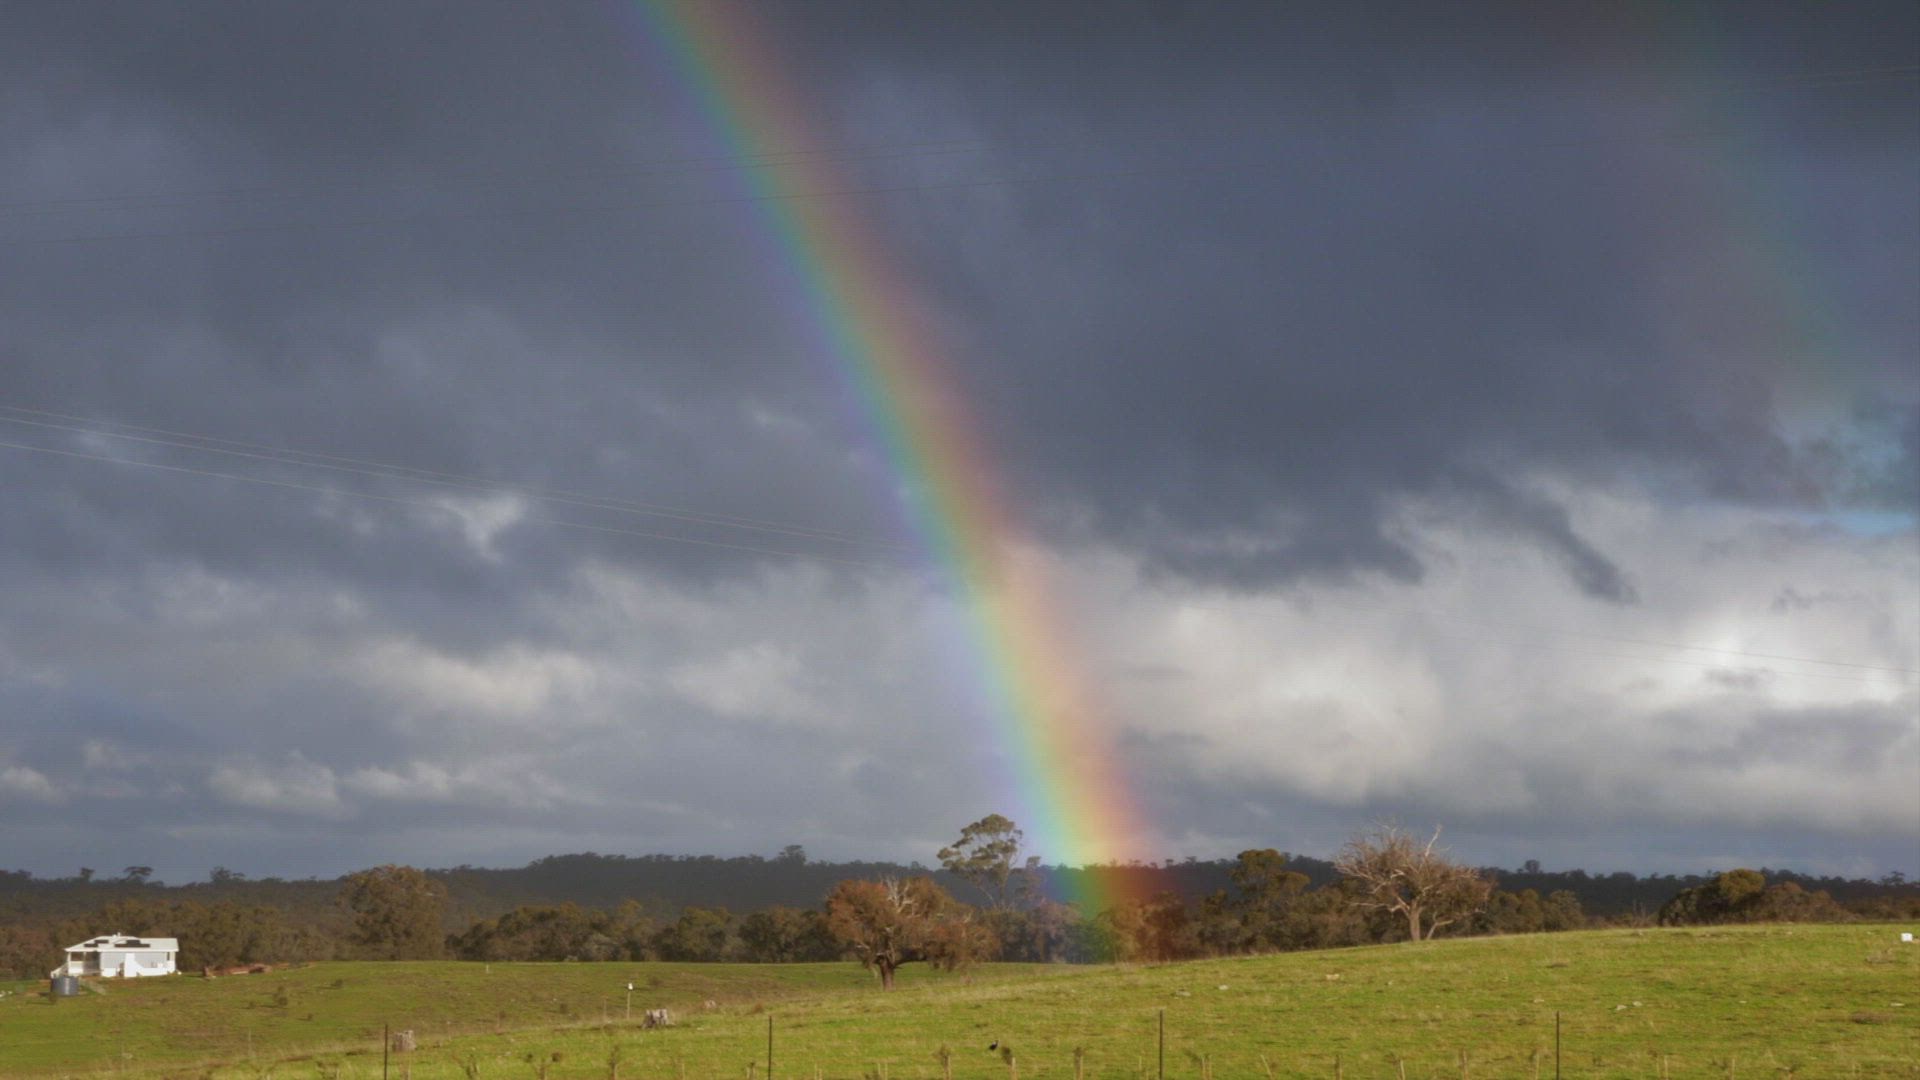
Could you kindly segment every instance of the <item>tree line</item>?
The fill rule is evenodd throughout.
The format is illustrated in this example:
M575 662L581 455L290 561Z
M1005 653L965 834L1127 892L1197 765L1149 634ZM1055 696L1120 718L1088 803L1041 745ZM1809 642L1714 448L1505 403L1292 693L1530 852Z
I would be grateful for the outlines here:
M1745 869L1683 880L1652 907L1595 912L1579 888L1538 889L1531 882L1579 884L1530 866L1516 873L1470 868L1450 858L1438 840L1383 826L1361 834L1332 861L1299 858L1271 849L1250 849L1231 860L1111 867L1108 879L1136 897L1090 913L1059 898L1073 874L1021 856L1022 835L1013 821L989 814L938 853L940 867L810 863L796 846L769 860L565 857L537 862L527 869L558 866L577 883L597 881L607 864L656 868L691 863L708 878L801 871L816 887L811 902L766 904L739 912L721 903L664 904L633 896L591 904L529 888L521 897L475 892L471 868L432 872L397 866L371 868L332 882L254 882L225 869L197 886L167 888L133 875L43 881L0 871L0 971L21 977L43 976L68 944L105 931L177 936L182 969L343 958L509 961L622 960L786 962L860 959L886 983L902 963L1150 961L1343 946L1451 935L1548 932L1595 925L1920 917L1920 890L1893 874L1877 883L1853 882L1840 900L1813 879Z

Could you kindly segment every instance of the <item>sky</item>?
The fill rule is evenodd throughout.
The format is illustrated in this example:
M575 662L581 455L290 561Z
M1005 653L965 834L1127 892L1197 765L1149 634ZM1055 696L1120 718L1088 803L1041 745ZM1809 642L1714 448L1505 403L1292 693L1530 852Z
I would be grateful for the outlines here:
M1681 873L1761 865L1852 875L1920 872L1920 16L1912 4L953 4L815 0L741 8L786 80L777 103L838 186L796 191L857 219L928 335L1009 512L989 540L1044 581L1058 612L1058 656L1094 694L1093 723L1135 827L1115 849L1153 860L1271 847L1325 857L1372 822L1441 827L1456 856L1483 865ZM900 465L797 283L808 254L781 246L756 185L792 164L738 159L660 27L632 3L71 3L0 9L0 866L51 876L140 864L177 883L225 866L255 875L330 876L377 863L503 866L562 851L770 854L796 842L817 858L931 860L972 819L1033 813L1035 760L990 716L992 669L968 635L970 596L910 513L935 478Z

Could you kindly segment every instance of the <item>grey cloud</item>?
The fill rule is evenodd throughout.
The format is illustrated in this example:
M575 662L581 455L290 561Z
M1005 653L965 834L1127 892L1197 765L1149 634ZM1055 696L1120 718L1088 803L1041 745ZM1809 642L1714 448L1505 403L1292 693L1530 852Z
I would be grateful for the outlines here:
M1672 840L1660 865L1683 865L1672 858L1686 835L1712 833L1752 843L1756 838L1797 832L1824 837L1828 849L1872 848L1884 853L1911 850L1912 798L1892 794L1916 748L1911 697L1884 705L1802 710L1774 709L1748 721L1742 703L1657 719L1657 724L1693 731L1660 744L1619 745L1611 727L1585 723L1577 736L1545 732L1532 743L1504 739L1452 741L1411 769L1381 768L1378 776L1353 776L1351 785L1270 784L1221 771L1217 759L1231 748L1210 746L1205 738L1150 739L1153 768L1141 781L1157 805L1179 808L1173 816L1222 845L1256 842L1266 829L1317 840L1321 853L1336 849L1343 835L1376 818L1445 823L1459 834L1478 836L1476 860L1512 859L1523 835L1611 844L1604 866L1636 858L1635 830L1668 831ZM1275 715L1276 724L1346 726L1348 718ZM1241 801L1262 807L1278 824L1247 821ZM1325 749L1324 741L1302 736L1301 750Z
M1723 718L1673 717L1667 723L1696 728L1704 723L1715 729L1717 735L1675 755L1679 765L1731 769L1771 763L1820 764L1838 773L1871 773L1890 761L1902 761L1907 751L1901 743L1912 741L1910 714L1920 702L1906 700L1881 708L1821 708L1797 710L1771 709L1746 717L1729 732Z
M11 764L0 768L0 794L8 798L31 802L52 803L64 801L63 794L44 774L29 766Z
M1696 341L1661 343L1650 324L1675 314L1640 294L1677 257L1737 280L1726 239L1683 213L1734 192L1662 192L1620 170L1667 149L1594 128L1579 78L1627 78L1604 61L1557 65L1548 28L1478 11L1430 20L1442 33L1382 42L1369 20L1146 7L1131 11L985 9L947 27L938 13L880 23L858 6L787 10L818 71L844 85L850 125L872 110L858 98L878 69L896 122L987 141L990 176L1047 120L1097 137L1051 162L1094 181L949 198L895 195L897 226L943 255L955 230L925 224L944 215L976 235L964 280L928 264L971 336L960 357L1024 487L1049 504L1089 508L1102 531L1129 536L1171 573L1243 584L1370 569L1412 581L1419 562L1378 524L1383 501L1467 481L1488 456L1578 472L1650 464L1690 476L1710 495L1809 502L1822 488L1773 425L1770 387L1751 370L1751 298L1725 286L1698 291ZM291 171L267 199L191 203L185 229L402 216L396 226L142 243L56 246L28 311L72 334L71 273L119 295L118 311L150 321L184 308L215 334L166 359L128 357L129 342L75 342L25 358L22 397L60 401L76 378L133 377L129 390L195 429L232 429L231 411L180 372L230 381L280 439L501 476L539 465L589 486L620 482L600 452L615 435L676 470L646 479L672 497L730 489L771 511L829 498L866 530L890 527L844 466L801 478L772 445L729 456L704 437L719 424L753 438L723 404L747 394L790 403L828 445L862 437L821 383L825 362L791 355L795 312L779 310L772 281L740 282L739 208L647 208L713 177L620 172L635 143L685 151L688 121L625 28L490 8L460 19L427 5L280 16L241 10L210 33L187 8L108 25L52 14L36 39L63 57L75 117L122 98L168 105L143 121L155 142L194 145L196 123L224 132L197 164L214 187L262 166ZM1912 93L1901 84L1793 87L1793 71L1759 68L1743 101L1785 121L1754 161L1785 179L1828 111ZM1165 140L1097 140L1121 118L1136 131L1187 124L1198 108L1224 131L1226 173L1152 175ZM1861 69L1885 38L1782 15L1776 25L1704 18L1694 32L1743 40L1792 30L1804 64L1829 52ZM1673 200L1665 239L1635 244L1642 220L1602 228L1565 210L1638 200ZM1606 558L1549 529L1536 530L1582 589L1623 596ZM1826 223L1864 262L1848 276L1920 280L1899 248ZM1385 86L1364 110L1333 109L1315 92L1333 73ZM1835 184L1887 172L1878 143L1841 160ZM503 221L486 215L611 202L635 211ZM900 74L908 40L936 31L953 48ZM1141 106L1112 98L1121 82L1191 91ZM1660 85L1651 110L1729 91ZM991 63L1004 101L959 93ZM1913 331L1883 305L1865 323L1899 341ZM1669 155L1678 163L1718 152L1711 131ZM132 182L122 171L62 178L63 188ZM1644 31L1594 11L1595 28L1628 42ZM471 171L476 123L490 132L483 183ZM511 422L471 405L502 395L522 403ZM413 333L401 357L366 324ZM354 163L346 176L309 159L322 150ZM1062 282L1074 306L1031 303ZM1844 354L1826 362L1874 370L1879 358ZM1920 227L1895 215L1889 242ZM83 170L100 145L67 154ZM491 320L462 314L481 297Z
M918 226L928 200L901 195L897 215L949 295L968 298L959 322L1013 459L1033 488L1092 513L1101 533L1126 533L1172 572L1245 584L1363 568L1411 581L1418 563L1377 528L1382 504L1475 481L1490 460L1590 477L1655 470L1705 497L1807 506L1843 496L1848 482L1824 479L1775 422L1783 388L1772 372L1808 363L1804 350L1912 408L1916 388L1897 360L1917 348L1910 305L1883 283L1920 284L1902 236L1912 234L1910 199L1875 212L1890 230L1879 240L1830 216L1798 244L1847 246L1876 270L1855 276L1825 246L1809 256L1865 305L1855 340L1807 341L1797 313L1799 283L1765 277L1800 270L1742 265L1747 237L1728 235L1719 209L1750 183L1781 183L1837 116L1890 118L1911 87L1890 88L1862 113L1853 91L1729 102L1633 66L1555 54L1556 38L1521 20L1497 30L1469 12L1458 36L1362 45L1340 19L1307 46L1321 64L1291 69L1284 45L1210 54L1181 85L1209 103L1166 97L1115 108L1106 91L1177 56L1204 16L1166 34L1088 31L1044 81L1061 130L1103 131L1122 114L1134 130L1193 133L1198 115L1238 136L1181 151L1229 168L972 196L949 215L974 227L955 259L947 231ZM1851 164L1824 171L1835 192L1892 192L1917 177L1884 150L1912 139L1875 126ZM1356 114L1295 93L1333 67L1370 61L1390 69L1379 106ZM1583 589L1624 597L1618 573L1559 529L1535 528ZM921 99L936 133L974 135L992 112L936 81ZM1495 76L1463 80L1462 69L1381 61L1448 51L1436 41L1512 61ZM1604 80L1647 80L1621 124L1596 125L1591 85ZM1122 172L1156 156L1133 145L1128 154L1070 155L1054 172ZM1041 45L998 44L990 30L964 39L1014 73ZM898 76L865 91L890 97L865 110L884 131L908 114ZM1782 121L1733 173L1720 164L1742 126ZM1673 133L1667 122L1695 110L1725 113L1729 127ZM1875 51L1828 25L1809 54ZM1297 541L1271 522L1277 505L1314 519ZM1706 18L1701 35L1761 33ZM1032 110L997 130L1033 132ZM1760 232L1801 223L1746 222Z
M20 801L109 775L123 797L60 804L26 857L50 864L135 832L180 859L243 865L295 849L318 872L381 856L382 836L481 863L580 846L763 849L796 838L823 854L917 854L965 809L1002 810L1008 754L972 729L981 706L954 627L895 626L951 602L911 547L898 474L738 175L625 7L430 4L32 4L0 15L0 405L78 414L84 422L0 409L0 441L296 485L289 487L0 447L0 795ZM1583 600L1562 617L1717 641L1724 598L1689 593L1681 555L1655 551L1594 507L1618 499L1663 531L1700 502L1742 523L1715 538L1793 621L1888 665L1911 663L1904 607L1826 600L1895 595L1920 488L1918 140L1909 5L1706 6L1685 26L1641 25L1615 7L1368 5L1329 9L1167 3L907 5L804 0L761 7L829 146L869 148L837 163L930 315L1036 544L1067 567L1114 559L1108 593L1140 589L1181 604L1292 596L1442 594L1483 548L1537 593ZM1266 805L1321 849L1360 808L1444 811L1476 761L1507 769L1514 793L1552 790L1566 759L1515 760L1477 726L1446 779L1356 783L1341 802L1304 775L1223 783L1203 765L1147 782L1169 836L1234 838L1230 806ZM1700 678L1770 719L1739 740L1642 747L1650 774L1691 752L1734 767L1849 761L1899 743L1886 715L1787 710L1782 683L1735 666ZM1261 676L1132 642L1130 690L1193 729L1126 744L1143 761L1201 752L1207 711ZM653 513L234 454L78 432L99 420L648 503ZM1572 812L1534 823L1479 807L1491 851L1574 825ZM495 806L471 797L494 760L541 780ZM1649 710L1614 686L1582 715L1606 733ZM1658 813L1728 851L1740 827L1657 801ZM1466 686L1445 640L1405 663ZM1329 725L1356 715L1323 685L1309 695ZM1458 604L1528 595L1501 577ZM1593 811L1619 796L1570 783ZM1863 548L1858 514L1892 537ZM1384 633L1355 652L1395 653Z
M1623 571L1574 531L1565 508L1538 494L1521 492L1495 478L1483 475L1466 477L1449 488L1448 494L1461 503L1476 506L1496 525L1509 528L1532 539L1557 556L1580 589L1594 597L1618 603L1632 603L1637 594Z

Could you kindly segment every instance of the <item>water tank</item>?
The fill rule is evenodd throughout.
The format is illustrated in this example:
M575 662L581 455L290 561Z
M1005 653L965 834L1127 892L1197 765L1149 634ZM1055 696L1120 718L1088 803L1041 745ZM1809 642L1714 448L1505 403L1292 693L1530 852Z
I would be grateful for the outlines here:
M50 989L53 997L73 997L79 995L81 991L81 985L78 977L70 975L57 975L50 978Z

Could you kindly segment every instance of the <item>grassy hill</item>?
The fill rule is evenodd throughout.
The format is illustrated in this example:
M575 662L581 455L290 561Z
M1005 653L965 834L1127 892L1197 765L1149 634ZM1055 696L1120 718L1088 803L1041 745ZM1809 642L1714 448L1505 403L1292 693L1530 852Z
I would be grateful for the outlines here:
M962 977L906 968L902 990L883 995L855 965L327 964L261 976L140 982L53 1004L28 994L0 998L0 1075L379 1076L381 1024L417 1031L421 1049L392 1063L393 1077L607 1077L616 1056L622 1077L742 1077L765 1053L769 1017L774 1027L777 1077L941 1077L940 1048L951 1050L953 1077L1008 1077L1010 1069L987 1045L1012 1046L1021 1077L1073 1077L1076 1049L1087 1078L1155 1077L1158 1017L1164 1009L1168 1077L1334 1077L1400 1076L1503 1077L1553 1076L1554 1014L1561 1014L1566 1077L1715 1077L1841 1077L1920 1077L1920 945L1900 945L1895 927L1853 925L1619 931L1461 940L1155 966L1047 968L989 965ZM624 984L635 981L634 1011L665 1004L680 1021L663 1032L624 1022Z

